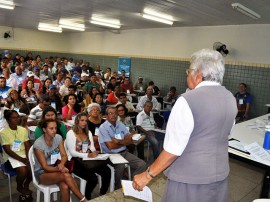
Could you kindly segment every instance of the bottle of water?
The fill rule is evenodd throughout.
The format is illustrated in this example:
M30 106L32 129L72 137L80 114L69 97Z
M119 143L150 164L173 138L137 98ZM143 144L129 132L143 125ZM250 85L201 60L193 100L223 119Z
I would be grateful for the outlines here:
M265 128L265 134L263 148L267 150L270 150L270 125L266 125Z

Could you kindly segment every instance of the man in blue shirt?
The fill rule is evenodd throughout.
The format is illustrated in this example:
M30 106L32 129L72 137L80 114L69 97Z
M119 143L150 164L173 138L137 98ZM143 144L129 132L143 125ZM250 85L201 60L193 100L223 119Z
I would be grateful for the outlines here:
M1 101L5 101L7 99L8 95L8 90L12 87L7 86L6 84L6 80L2 75L0 78L0 97Z
M252 98L250 94L246 91L247 87L248 86L244 83L240 83L239 88L239 92L236 93L235 96L237 103L238 112L237 117L239 120L240 121L244 121L248 119L248 115L252 100Z
M108 153L118 153L124 157L129 163L131 169L131 173L132 177L137 174L145 170L146 165L145 162L127 151L127 145L133 144L132 137L125 125L121 122L116 120L118 115L115 107L107 107L106 114L107 120L100 126L99 131L99 141L103 152ZM121 180L123 176L125 165L123 164L114 165L115 169L115 188L117 189L121 187Z

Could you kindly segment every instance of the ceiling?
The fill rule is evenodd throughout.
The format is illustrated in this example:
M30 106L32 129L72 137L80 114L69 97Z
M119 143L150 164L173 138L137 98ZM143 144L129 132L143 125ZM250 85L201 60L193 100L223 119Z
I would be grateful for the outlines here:
M0 26L4 26L31 29L37 30L38 22L51 23L58 23L60 18L68 19L72 19L77 22L84 23L86 27L86 31L106 31L110 29L88 23L90 19L93 15L105 18L116 19L120 20L121 26L120 30L154 28L167 28L172 26L141 18L141 14L145 8L155 10L161 13L172 15L175 21L172 27L203 26L228 25L251 24L270 24L270 1L266 0L193 0L13 0L16 6L14 10L9 10L0 8ZM231 4L236 2L240 3L261 15L261 19L255 20L232 9ZM69 32L71 31L63 28L63 32Z

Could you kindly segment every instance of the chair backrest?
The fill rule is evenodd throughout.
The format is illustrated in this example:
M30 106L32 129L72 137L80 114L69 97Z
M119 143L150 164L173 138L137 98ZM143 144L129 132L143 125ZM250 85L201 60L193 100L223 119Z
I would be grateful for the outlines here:
M34 184L39 184L35 176L35 175L34 171L35 172L34 168L35 166L35 162L34 153L33 146L31 146L31 148L29 150L28 155L31 168L32 175L32 179Z
M154 119L156 123L156 125L158 128L162 128L164 123L164 118L160 115L157 113L154 114Z

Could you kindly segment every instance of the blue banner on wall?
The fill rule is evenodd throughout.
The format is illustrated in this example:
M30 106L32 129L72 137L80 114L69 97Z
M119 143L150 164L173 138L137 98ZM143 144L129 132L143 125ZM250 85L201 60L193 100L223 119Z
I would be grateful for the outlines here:
M121 71L124 70L125 72L126 77L130 77L131 60L130 58L126 58L122 57L124 58L119 58L118 61L118 76L121 76Z

